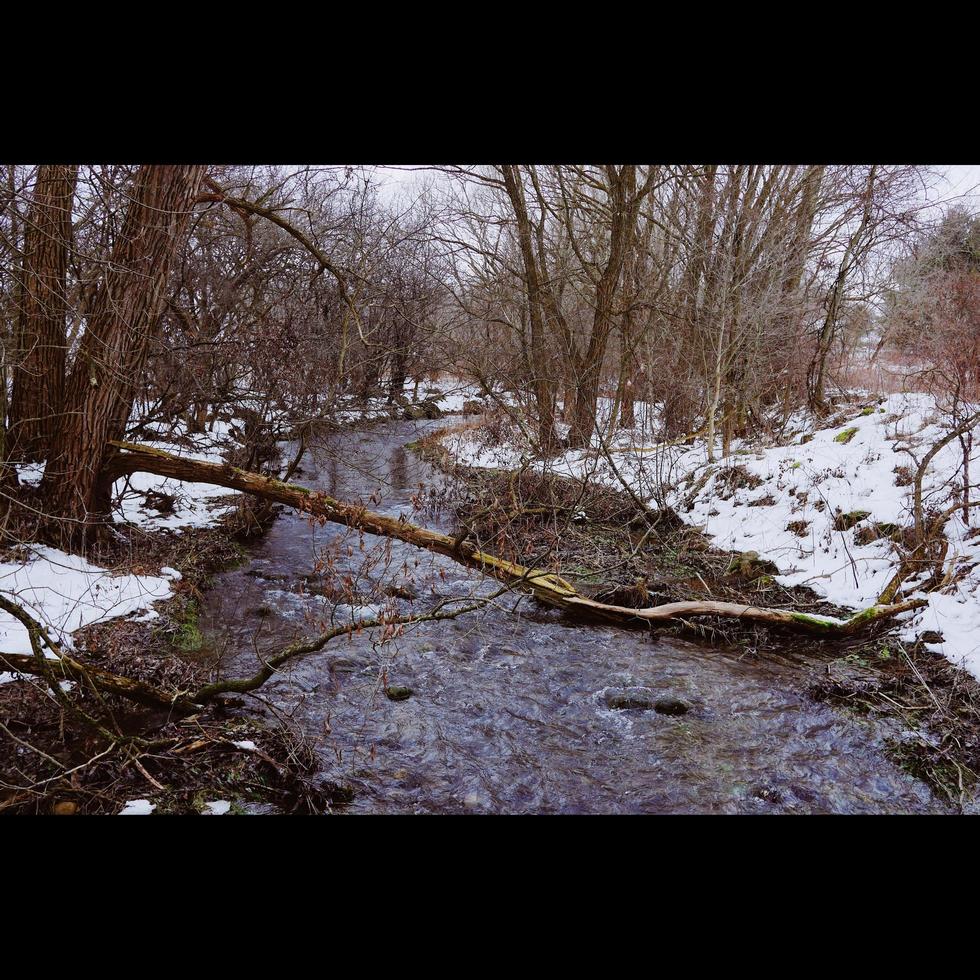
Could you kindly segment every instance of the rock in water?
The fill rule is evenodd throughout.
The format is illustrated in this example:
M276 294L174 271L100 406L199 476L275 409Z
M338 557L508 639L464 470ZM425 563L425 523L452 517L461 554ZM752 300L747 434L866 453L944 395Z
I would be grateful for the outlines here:
M690 709L690 705L680 699L673 697L665 697L657 700L653 706L657 713L668 715L681 715L687 713Z
M606 703L608 707L617 710L648 710L654 706L652 701L648 698L639 694L620 693L616 694L611 693L606 696Z

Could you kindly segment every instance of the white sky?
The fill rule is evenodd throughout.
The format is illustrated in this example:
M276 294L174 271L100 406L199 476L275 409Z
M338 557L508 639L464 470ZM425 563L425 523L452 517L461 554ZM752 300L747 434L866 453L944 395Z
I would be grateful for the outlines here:
M966 194L962 202L965 206L980 211L980 164L975 165L937 165L933 168L945 174L928 198L938 203L954 197ZM404 191L410 191L418 186L421 181L427 178L432 179L434 175L411 169L401 169L395 166L385 166L372 168L382 181L382 193L386 196L393 196Z

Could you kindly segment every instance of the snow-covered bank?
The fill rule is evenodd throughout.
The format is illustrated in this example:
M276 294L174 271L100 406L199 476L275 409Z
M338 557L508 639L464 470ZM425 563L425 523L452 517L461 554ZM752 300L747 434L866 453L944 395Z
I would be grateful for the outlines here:
M71 650L73 633L84 626L141 613L141 621L157 617L153 604L173 597L172 583L182 577L178 571L164 567L158 575L122 573L91 563L84 558L33 542L23 546L24 559L0 563L0 593L22 606L48 630L54 640ZM117 522L133 523L147 530L166 529L179 535L185 528L215 525L227 510L227 498L236 492L208 484L188 483L140 473L116 482L113 489L119 504L113 515ZM179 424L162 439L143 443L188 458L219 462L233 445L233 423L216 422L210 432L188 437ZM32 652L27 629L7 612L0 612L0 651L17 654ZM17 467L19 480L25 485L38 485L44 473L44 463ZM15 680L19 675L0 671L0 684Z
M792 420L781 446L734 442L730 457L708 464L705 443L656 450L647 433L620 432L611 447L616 470L641 498L653 501L657 494L691 524L702 528L720 549L757 552L781 568L778 580L788 585L806 585L835 604L855 609L872 605L895 570L899 554L889 535L912 524L912 487L909 472L917 467L907 448L919 458L948 430L932 398L919 394L905 394L867 402L828 426L817 429L802 415ZM955 580L939 592L914 593L915 578L906 583L906 592L926 597L929 606L908 615L901 621L902 637L910 640L930 629L943 635L935 648L980 679L980 528L966 524L958 511L945 526L950 546L945 565ZM443 443L454 457L471 466L513 468L529 457L518 445L490 445L483 431L472 429L447 435ZM935 456L922 486L925 507L948 508L962 499L962 451L956 439ZM615 488L623 486L606 459L595 452L571 451L545 464L549 472L594 480ZM973 437L980 455L980 426Z
M146 610L153 616L152 604L172 596L172 582L181 577L174 569L164 568L159 576L127 574L116 575L79 557L46 546L30 545L30 558L23 562L0 563L0 592L17 603L47 628L53 639L70 647L72 633L84 626ZM32 653L28 630L8 613L0 611L0 650L10 653ZM16 675L0 672L0 684L15 679Z
M386 397L374 397L361 402L353 397L345 398L330 414L330 419L347 424L365 423L397 417L405 405L416 405L426 401L432 404L443 414L454 414L462 412L467 402L486 403L483 393L477 385L449 375L441 375L434 379L422 382L417 387L412 380L405 380L402 395L404 400L401 404L392 402Z
M136 473L115 482L113 491L119 498L119 507L114 516L116 521L136 524L148 530L167 529L179 534L182 528L211 526L227 513L230 505L227 498L236 496L236 491L214 485L174 480L143 473ZM215 421L208 432L188 436L185 426L180 422L164 439L140 443L184 458L210 462L222 462L226 454L235 444L236 419L229 422ZM244 422L237 421L238 432L244 427ZM180 443L170 441L180 437Z

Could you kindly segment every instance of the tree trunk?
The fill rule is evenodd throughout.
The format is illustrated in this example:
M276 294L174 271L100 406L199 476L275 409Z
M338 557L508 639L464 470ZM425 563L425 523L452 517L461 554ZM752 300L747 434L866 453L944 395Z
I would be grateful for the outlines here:
M545 348L546 343L539 271L533 250L532 231L519 171L516 166L506 165L502 169L505 185L516 221L520 248L525 271L530 328L529 349L532 374L531 383L537 411L539 449L545 454L556 452L558 445L554 415L554 397Z
M69 306L67 291L68 256L72 231L71 217L78 166L47 165L40 167L26 224L18 336L18 359L15 365L13 391L10 408L10 459L37 461L46 458L59 423L63 405L66 352L66 322Z
M107 510L110 485L100 478L110 440L123 436L152 335L165 299L165 288L172 261L185 242L190 214L205 170L203 166L146 165L137 172L125 221L91 312L66 391L64 416L52 447L42 486L50 520L48 536L57 540L79 542L96 517Z
M809 372L810 383L809 403L812 410L821 414L827 410L825 395L826 373L826 361L833 344L848 277L860 259L868 243L868 230L871 225L875 179L878 167L873 165L869 170L860 224L849 240L828 299L827 310Z

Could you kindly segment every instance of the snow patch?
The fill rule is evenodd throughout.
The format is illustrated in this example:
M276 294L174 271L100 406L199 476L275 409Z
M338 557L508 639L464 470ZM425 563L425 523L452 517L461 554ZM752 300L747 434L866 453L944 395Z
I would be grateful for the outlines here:
M145 799L126 801L125 808L117 815L150 815L156 809L156 805Z
M54 640L70 647L70 633L84 626L147 609L155 602L172 596L170 580L160 576L124 574L117 575L78 556L45 546L31 545L31 554L26 562L0 563L0 591L9 596L46 627ZM10 614L0 611L0 649L10 653L32 653L28 630Z

